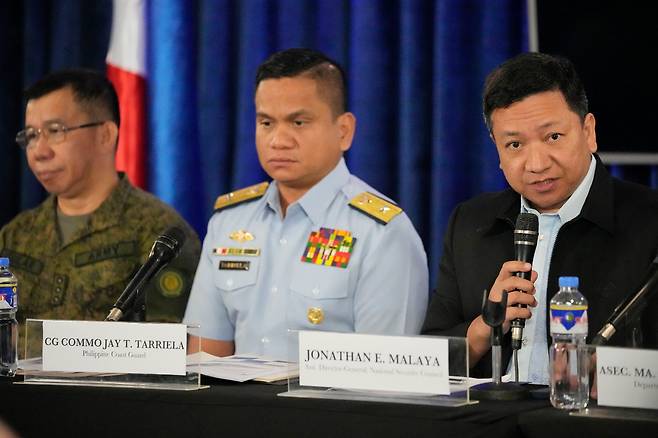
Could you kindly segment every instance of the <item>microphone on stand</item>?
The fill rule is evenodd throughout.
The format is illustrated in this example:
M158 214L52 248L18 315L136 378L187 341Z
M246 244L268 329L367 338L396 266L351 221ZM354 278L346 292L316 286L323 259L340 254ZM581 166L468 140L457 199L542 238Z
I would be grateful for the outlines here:
M503 331L502 326L506 318L507 302L507 291L503 290L500 302L489 301L488 292L486 289L483 294L482 317L487 326L491 326L492 381L476 385L471 388L471 395L474 399L491 400L521 400L529 397L530 393L528 388L517 383L509 382L502 382L502 343Z
M140 297L143 286L149 281L163 268L178 255L186 239L185 235L182 230L176 227L171 227L155 240L147 260L132 278L112 308L105 320L108 321L119 321Z
M520 213L517 218L514 233L514 242L515 260L525 262L532 263L538 239L538 217L532 213ZM512 320L511 327L512 346L513 350L518 350L522 347L523 330L525 326L525 320L520 318ZM526 272L516 272L514 275L518 277L530 280L531 276L531 271ZM517 304L516 307L526 307L525 305Z
M627 296L625 300L617 306L608 320L591 342L594 345L605 345L620 327L626 316L633 313L639 307L647 301L648 301L657 288L658 280L658 255L651 264L640 289L635 293Z

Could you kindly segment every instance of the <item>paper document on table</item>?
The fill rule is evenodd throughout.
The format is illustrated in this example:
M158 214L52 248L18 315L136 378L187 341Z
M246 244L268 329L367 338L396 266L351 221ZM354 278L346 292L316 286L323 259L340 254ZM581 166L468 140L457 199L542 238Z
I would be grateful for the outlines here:
M187 363L188 371L197 371L201 374L212 377L241 382L252 380L271 382L298 376L298 364L272 360L254 355L247 354L224 357L217 357L204 352L199 352L187 356Z

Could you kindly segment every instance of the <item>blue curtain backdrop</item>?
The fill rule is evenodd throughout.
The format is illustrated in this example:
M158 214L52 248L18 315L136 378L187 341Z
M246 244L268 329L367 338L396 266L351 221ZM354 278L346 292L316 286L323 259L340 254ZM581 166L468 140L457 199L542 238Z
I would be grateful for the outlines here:
M495 150L482 123L480 98L483 80L487 72L506 58L528 49L525 0L395 0L213 0L154 0L147 3L148 67L149 190L176 207L203 237L216 195L267 179L258 164L254 144L253 80L256 68L271 52L290 47L311 47L323 51L344 65L349 79L349 106L358 119L355 142L346 157L351 171L397 201L409 214L426 245L433 282L448 214L458 202L483 191L497 190L505 186ZM0 152L0 176L5 190L0 226L21 210L35 206L45 195L12 140L22 123L23 107L20 91L47 71L63 67L84 66L103 70L111 22L111 0L63 0L51 1L28 0L20 4L5 1L0 7L0 99Z

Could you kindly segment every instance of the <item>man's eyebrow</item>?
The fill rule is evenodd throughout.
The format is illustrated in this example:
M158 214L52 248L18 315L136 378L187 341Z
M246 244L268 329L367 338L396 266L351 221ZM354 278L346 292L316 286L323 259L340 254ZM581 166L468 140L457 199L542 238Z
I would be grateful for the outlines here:
M291 120L297 118L301 116L311 116L314 114L310 111L305 109L301 109L296 111L295 111L286 115L284 119ZM272 116L271 116L265 112L261 111L257 111L255 115L259 118L272 118Z
M63 120L59 118L54 118L56 119L49 119L43 122L43 125L46 125L54 123L64 124ZM30 124L26 124L25 127L26 128L34 128L36 127Z
M508 130L510 131L504 131L500 134L504 137L510 137L522 135L520 131ZM554 121L549 121L545 123L544 123L536 128L534 129L537 130L542 130L553 126L558 124L558 122Z
M518 131L503 131L501 134L501 136L506 137L510 137L517 136L521 133Z
M295 119L301 116L309 116L313 113L309 111L304 109L300 109L291 113L286 116L286 119L290 120L291 119Z

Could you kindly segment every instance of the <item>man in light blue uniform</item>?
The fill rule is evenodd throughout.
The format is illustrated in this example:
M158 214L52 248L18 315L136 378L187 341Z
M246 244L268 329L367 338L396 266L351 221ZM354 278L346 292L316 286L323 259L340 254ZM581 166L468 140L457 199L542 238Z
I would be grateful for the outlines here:
M256 143L260 164L274 181L255 185L219 197L209 225L184 321L189 324L200 323L201 349L215 355L251 353L278 359L288 359L288 329L390 334L417 334L420 330L428 301L428 275L426 255L421 240L404 212L365 183L349 173L342 155L351 145L355 127L354 115L345 111L344 74L337 64L320 53L305 49L290 49L273 55L259 67L256 80Z

